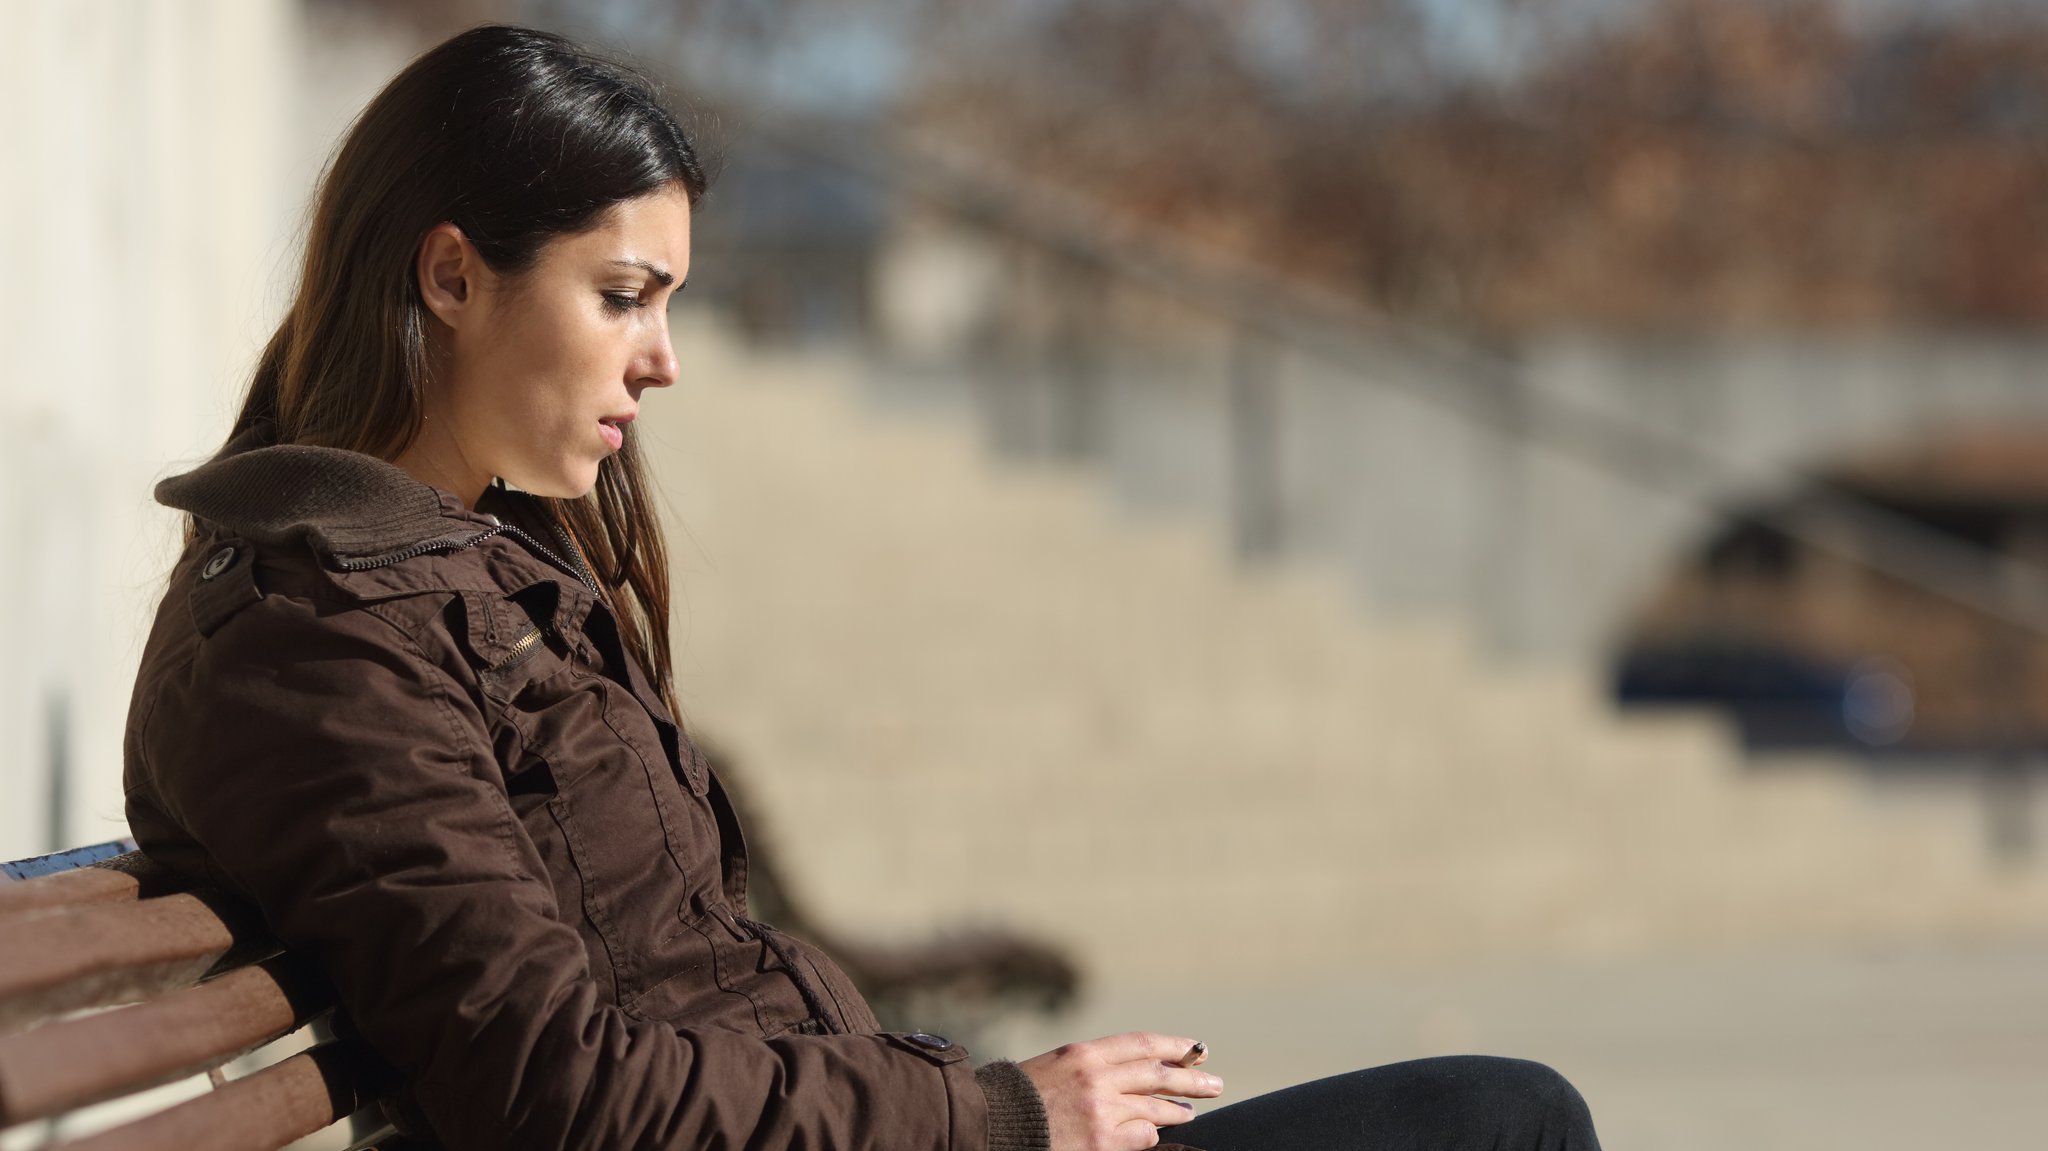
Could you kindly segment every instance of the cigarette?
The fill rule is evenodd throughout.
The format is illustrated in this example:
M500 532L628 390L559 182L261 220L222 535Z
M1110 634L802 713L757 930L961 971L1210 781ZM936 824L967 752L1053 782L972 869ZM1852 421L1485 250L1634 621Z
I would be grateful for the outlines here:
M1183 1067L1192 1067L1198 1065L1206 1058L1207 1050L1206 1043L1198 1041L1193 1044L1185 1054L1176 1061L1176 1065Z

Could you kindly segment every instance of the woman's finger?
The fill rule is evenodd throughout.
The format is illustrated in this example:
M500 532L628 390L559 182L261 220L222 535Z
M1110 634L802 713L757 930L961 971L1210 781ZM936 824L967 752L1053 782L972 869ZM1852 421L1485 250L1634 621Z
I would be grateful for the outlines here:
M1189 1038L1148 1032L1129 1032L1098 1039L1087 1043L1107 1062L1120 1063L1142 1060L1175 1061L1184 1056L1196 1041Z
M1145 1119L1157 1126L1170 1126L1188 1121L1194 1117L1193 1105L1174 1100L1154 1097L1145 1097L1145 1101L1140 1107Z
M1140 1151L1154 1147L1162 1140L1157 1125L1143 1119L1133 1119L1120 1125L1112 1131L1112 1146Z
M1140 1061L1116 1065L1105 1073L1103 1080L1120 1092L1137 1095L1164 1095L1194 1098L1214 1098L1224 1091L1224 1081L1212 1073L1165 1063Z

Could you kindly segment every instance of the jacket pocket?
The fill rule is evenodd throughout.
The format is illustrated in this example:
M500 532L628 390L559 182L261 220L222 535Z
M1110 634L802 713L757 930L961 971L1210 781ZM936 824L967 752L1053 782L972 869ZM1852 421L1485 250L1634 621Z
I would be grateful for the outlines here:
M553 666L559 668L567 649L554 629L555 610L544 590L520 595L464 590L455 595L446 621L483 684L487 694L501 703L518 692L528 676L519 673L540 656L555 655Z

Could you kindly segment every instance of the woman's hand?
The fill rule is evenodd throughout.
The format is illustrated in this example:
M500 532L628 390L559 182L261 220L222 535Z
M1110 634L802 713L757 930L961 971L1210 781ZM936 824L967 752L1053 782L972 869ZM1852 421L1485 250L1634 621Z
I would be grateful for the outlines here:
M1153 1033L1132 1032L1060 1047L1017 1064L1034 1082L1046 1107L1053 1151L1141 1151L1159 1143L1158 1127L1181 1123L1192 1117L1191 1106L1156 1096L1214 1098L1223 1091L1221 1078L1177 1063L1194 1043L1190 1039Z

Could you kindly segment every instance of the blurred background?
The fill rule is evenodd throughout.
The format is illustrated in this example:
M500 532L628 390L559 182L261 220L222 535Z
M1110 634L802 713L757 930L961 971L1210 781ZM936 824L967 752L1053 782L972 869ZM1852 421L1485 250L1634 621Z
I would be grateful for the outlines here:
M689 722L729 765L793 917L850 950L969 949L1002 937L1079 974L1070 998L996 962L989 985L892 999L893 1022L949 1029L994 1056L1139 1026L1202 1036L1236 1097L1371 1063L1466 1050L1544 1059L1581 1085L1611 1148L2030 1146L2048 1120L2048 406L2048 5L2011 0L663 0L344 3L340 0L101 0L0 8L0 589L14 658L0 662L0 859L117 838L127 691L177 532L149 488L212 453L291 287L302 213L326 156L359 107L419 50L483 19L547 25L625 54L663 81L723 173L698 214L691 281L671 317L685 379L640 421L669 498L680 693Z

